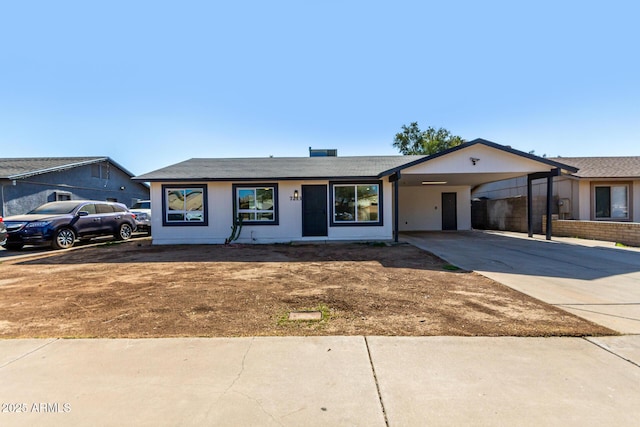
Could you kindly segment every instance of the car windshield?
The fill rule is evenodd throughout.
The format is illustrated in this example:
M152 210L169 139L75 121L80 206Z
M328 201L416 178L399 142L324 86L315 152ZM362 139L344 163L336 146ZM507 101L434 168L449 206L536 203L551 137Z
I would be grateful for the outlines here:
M138 202L134 204L131 209L150 209L150 202Z
M76 201L70 201L68 202L54 202L45 204L27 213L29 214L67 214L72 212L80 203Z

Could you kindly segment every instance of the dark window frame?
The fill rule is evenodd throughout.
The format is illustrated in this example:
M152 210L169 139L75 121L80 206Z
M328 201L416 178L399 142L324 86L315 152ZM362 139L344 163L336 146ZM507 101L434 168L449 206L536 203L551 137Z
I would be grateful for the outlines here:
M208 226L208 188L207 184L162 184L162 224L167 227L180 226ZM185 190L186 189L202 189L203 193L203 221L167 221L167 189Z
M274 214L274 218L272 221L260 220L243 220L242 225L275 226L279 225L279 212L278 183L247 183L239 184L237 183L232 185L233 213L236 218L238 215L238 202L237 193L238 189L253 189L255 190L261 188L273 188Z
M329 195L330 217L330 227L379 227L384 226L383 211L384 211L383 182L382 180L351 180L347 181L329 181ZM373 221L359 222L355 219L353 222L345 221L335 221L335 204L334 200L335 194L335 186L349 186L351 185L355 187L362 185L378 185L378 221Z

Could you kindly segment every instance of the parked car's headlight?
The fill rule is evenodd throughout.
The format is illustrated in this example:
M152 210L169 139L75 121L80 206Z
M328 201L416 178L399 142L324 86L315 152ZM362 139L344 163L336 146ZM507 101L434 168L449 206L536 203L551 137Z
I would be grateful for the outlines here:
M37 221L29 223L26 226L26 228L41 228L45 227L50 224L50 221Z

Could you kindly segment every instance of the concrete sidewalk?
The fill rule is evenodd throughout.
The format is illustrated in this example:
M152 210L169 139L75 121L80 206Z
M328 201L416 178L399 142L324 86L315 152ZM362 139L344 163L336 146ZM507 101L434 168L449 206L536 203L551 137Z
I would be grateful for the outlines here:
M640 414L640 336L585 338L337 337L125 339L65 340L0 340L0 426L161 425L283 425L288 426L311 425L413 426L432 425L637 425Z

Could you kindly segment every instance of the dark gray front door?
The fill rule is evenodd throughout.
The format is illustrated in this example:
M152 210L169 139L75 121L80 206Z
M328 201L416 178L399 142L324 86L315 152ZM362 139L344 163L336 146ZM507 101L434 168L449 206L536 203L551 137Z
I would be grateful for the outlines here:
M442 230L457 230L457 193L442 193Z
M327 219L327 185L302 185L302 208L303 214L302 218L303 236L327 236L328 232Z

